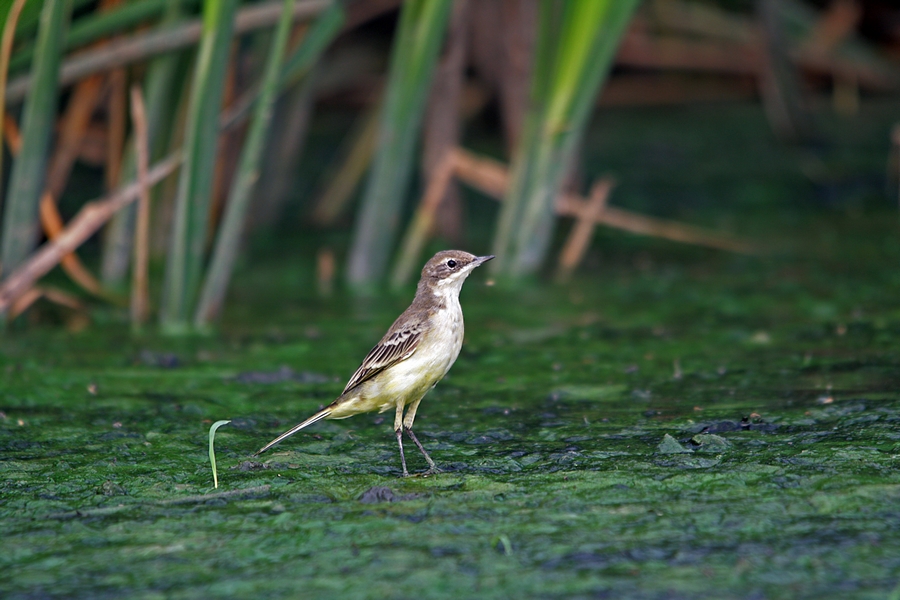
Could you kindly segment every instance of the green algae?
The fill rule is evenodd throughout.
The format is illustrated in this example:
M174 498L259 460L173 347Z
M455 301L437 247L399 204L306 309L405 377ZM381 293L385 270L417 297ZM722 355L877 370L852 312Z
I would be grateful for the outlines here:
M425 398L417 419L417 433L445 473L402 479L389 414L318 423L255 459L259 445L331 400L408 298L388 297L365 303L310 298L304 278L277 264L248 274L218 335L183 339L132 336L117 322L77 335L40 327L7 335L0 350L0 516L4 530L0 566L0 593L4 598L69 597L103 598L344 597L884 598L897 593L900 564L900 338L898 221L895 212L879 206L847 211L800 207L777 223L748 217L743 231L784 250L758 258L737 257L607 232L598 233L589 271L566 286L487 287L476 274L463 292L467 342L450 375ZM210 487L206 432L220 418L233 422L217 433L220 489ZM753 180L764 195L787 184ZM416 452L408 452L412 472L427 468ZM719 173L736 167L730 164L701 167ZM660 182L653 178L639 189L650 194Z

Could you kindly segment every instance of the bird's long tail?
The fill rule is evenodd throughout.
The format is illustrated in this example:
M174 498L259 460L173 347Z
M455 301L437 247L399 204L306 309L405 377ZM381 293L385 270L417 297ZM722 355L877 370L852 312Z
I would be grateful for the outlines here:
M327 407L283 433L267 444L254 454L258 456L276 444L304 428L317 422L329 416L333 411L333 407Z

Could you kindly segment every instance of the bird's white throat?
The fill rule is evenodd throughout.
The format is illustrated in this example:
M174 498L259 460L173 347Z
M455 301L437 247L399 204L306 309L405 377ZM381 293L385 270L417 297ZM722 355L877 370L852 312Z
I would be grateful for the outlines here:
M468 276L474 269L476 265L473 264L458 272L452 274L447 277L438 280L432 285L432 289L437 296L443 298L458 297L465 281Z

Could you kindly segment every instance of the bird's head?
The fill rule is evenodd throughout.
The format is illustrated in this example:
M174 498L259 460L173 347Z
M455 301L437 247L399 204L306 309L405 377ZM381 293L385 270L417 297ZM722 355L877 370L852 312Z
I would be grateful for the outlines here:
M422 271L420 285L424 284L436 290L451 289L459 290L467 277L475 268L492 259L494 255L478 256L459 250L445 250L437 253L426 263Z

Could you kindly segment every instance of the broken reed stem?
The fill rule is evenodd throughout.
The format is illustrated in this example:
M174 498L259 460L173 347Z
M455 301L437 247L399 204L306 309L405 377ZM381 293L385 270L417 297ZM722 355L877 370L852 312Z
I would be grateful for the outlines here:
M669 240L750 255L759 253L759 249L751 242L728 235L673 221L650 217L615 207L606 207L597 222L615 228L637 234L663 238ZM570 202L570 210L563 210L561 214L578 215L580 209L572 207Z
M48 179L48 185L41 198L39 206L39 218L41 226L47 238L52 240L64 229L64 223L57 207L53 192L54 180L60 180L59 189L63 187L67 174L71 167L71 162L67 162L65 157L69 156L73 162L76 155L65 148L70 143L62 139L52 161ZM91 294L112 301L116 300L81 262L76 254L70 253L61 259L61 267L71 280ZM4 134L7 139L10 153L14 158L18 156L21 145L21 134L15 121L8 115L4 123ZM65 138L70 134L81 135L80 130L72 132L70 123L63 123L64 134L60 137ZM14 306L10 316L11 319L17 314ZM67 122L71 116L67 110ZM26 309L30 302L25 305Z
M316 257L317 269L316 268L317 282L317 290L320 297L327 298L333 296L336 268L336 261L333 249L325 247L318 250Z
M46 243L27 259L0 284L0 313L5 312L16 299L33 287L35 281L44 275L60 262L65 255L70 253L80 246L120 209L132 202L139 196L141 185L134 182L105 197L85 204L58 237ZM182 159L180 151L172 154L157 163L148 173L147 185L152 185L162 180L172 172L181 164Z
M557 272L557 281L567 281L581 261L588 247L598 220L605 208L611 191L615 183L611 178L605 177L594 183L592 187L590 196L582 213L576 222L560 254Z
M96 296L107 299L112 299L111 295L103 289L102 285L81 262L77 255L73 252L62 257L61 266L66 274L77 284L86 291ZM50 192L46 190L42 197L39 208L41 225L48 239L52 240L59 236L65 227L62 217L59 212L54 198Z
M454 153L455 174L461 181L494 199L501 200L506 190L509 180L509 174L505 165L497 160L477 156L460 148L455 148Z
M11 321L20 315L39 299L43 296L43 291L37 287L33 287L17 298L11 305L6 318Z
M8 319L13 320L27 309L35 302L42 297L53 303L78 311L82 311L86 308L77 297L64 291L49 287L35 286L27 291L14 302L8 312Z
M103 75L94 75L79 82L70 97L60 124L60 131L54 152L50 160L44 192L41 198L39 210L41 225L48 239L54 239L65 226L57 206L57 200L63 193L80 150L84 136L102 93L105 79ZM70 253L63 258L61 265L65 273L78 285L95 296L112 299L94 275L85 267L76 254Z
M61 197L69 178L73 166L79 154L89 124L103 90L105 78L101 75L94 75L79 82L75 87L66 105L64 114L60 120L59 133L53 154L50 160L44 189L54 199Z
M435 176L446 156L460 144L462 115L461 110L462 92L465 76L469 23L469 0L454 0L446 41L436 68L423 122L421 169L426 181ZM442 238L455 241L460 240L463 227L463 207L457 184L448 179L444 192L437 202L440 212L433 215L434 221L428 233L438 233Z
M399 287L409 280L415 269L423 248L428 237L434 229L436 213L444 197L453 175L455 168L455 154L452 149L448 149L436 165L423 197L410 224L398 255L395 268L391 278L391 286Z
M745 254L755 254L760 251L754 244L736 237L673 221L655 218L607 205L594 222L637 234L653 236L680 242L703 246ZM461 181L497 200L501 200L509 180L509 172L503 164L493 159L483 159L458 147L454 152L455 174ZM565 194L558 197L555 209L558 214L577 218L581 216L586 207L584 199L575 194Z
M133 259L130 313L133 329L138 330L147 319L149 307L148 276L150 208L150 186L148 174L149 156L149 138L145 107L140 87L134 84L130 91L131 114L134 127L134 134L137 180L139 191L138 207L135 228L135 238Z

